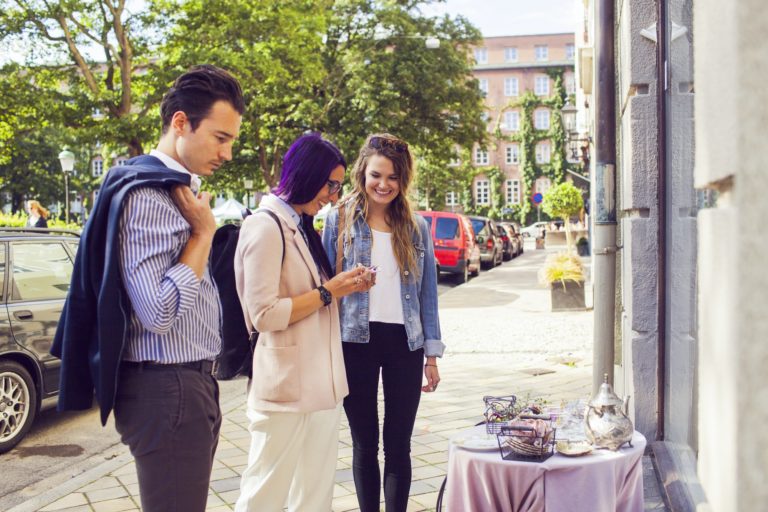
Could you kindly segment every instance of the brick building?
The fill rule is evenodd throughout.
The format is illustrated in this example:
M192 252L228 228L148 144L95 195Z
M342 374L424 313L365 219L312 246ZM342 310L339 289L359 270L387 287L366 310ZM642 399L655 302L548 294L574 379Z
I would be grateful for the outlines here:
M474 166L497 166L502 172L503 180L501 184L504 207L515 205L534 192L544 192L551 184L549 178L539 177L533 185L535 190L526 190L521 169L520 143L508 139L518 133L522 122L523 110L517 103L527 90L544 100L550 98L555 93L555 82L552 76L552 70L562 70L563 83L566 93L573 95L576 91L574 68L575 48L575 38L574 33L492 37L485 38L482 46L474 48L474 75L486 97L486 108L485 115L491 136L485 148L477 146L472 149L471 158ZM472 188L473 198L477 206L491 206L492 200L491 179L484 173L475 177ZM548 131L552 125L552 116L561 114L545 106L539 106L532 113L532 125L538 131ZM547 166L552 160L552 145L550 140L544 139L536 142L535 153L536 166ZM449 192L445 202L448 208L458 205L458 194ZM568 149L567 154L568 161L579 162L579 152ZM569 130L575 130L575 126L565 126Z

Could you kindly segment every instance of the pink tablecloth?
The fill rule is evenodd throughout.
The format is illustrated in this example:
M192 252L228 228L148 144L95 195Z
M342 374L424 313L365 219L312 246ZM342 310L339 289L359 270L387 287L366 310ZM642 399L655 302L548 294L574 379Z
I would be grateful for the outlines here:
M444 505L447 512L522 512L535 511L558 512L643 512L642 456L647 442L641 433L635 432L632 441L632 447L626 446L618 451L596 450L590 455L572 458L557 454L541 463L502 460L499 451L472 451L458 447L451 443L449 455L447 484ZM463 438L484 433L484 426L459 433L453 438Z

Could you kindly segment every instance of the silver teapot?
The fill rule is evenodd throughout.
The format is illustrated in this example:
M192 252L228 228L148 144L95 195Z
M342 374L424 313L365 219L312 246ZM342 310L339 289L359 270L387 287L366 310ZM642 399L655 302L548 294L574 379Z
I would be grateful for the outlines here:
M588 405L585 414L585 432L589 441L597 448L606 448L616 451L625 443L631 444L634 429L633 424L628 415L629 395L622 400L614 392L612 387L608 382L608 374L604 374L604 381L597 394Z

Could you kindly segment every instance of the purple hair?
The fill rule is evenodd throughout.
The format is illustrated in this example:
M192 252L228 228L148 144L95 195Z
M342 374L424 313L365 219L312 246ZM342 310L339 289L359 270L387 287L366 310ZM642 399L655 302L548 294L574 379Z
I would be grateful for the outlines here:
M332 143L322 138L319 134L311 133L302 136L292 143L284 157L280 182L272 192L291 204L303 204L312 200L326 184L332 171L340 165L346 169L347 164L339 149Z
M284 157L280 182L272 192L290 204L303 204L313 200L326 184L332 171L340 165L346 169L347 163L340 151L334 144L326 140L316 133L310 133L302 136L292 143ZM327 256L322 246L322 242L313 225L313 217L306 215L302 215L302 224L309 243L309 247L315 261L329 279L334 273Z

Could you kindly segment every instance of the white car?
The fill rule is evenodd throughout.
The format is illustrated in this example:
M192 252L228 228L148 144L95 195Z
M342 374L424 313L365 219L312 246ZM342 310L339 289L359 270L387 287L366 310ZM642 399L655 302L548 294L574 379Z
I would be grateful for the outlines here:
M532 224L521 229L521 233L523 237L531 237L536 238L541 236L543 231L546 229L549 223L548 221L540 221Z

